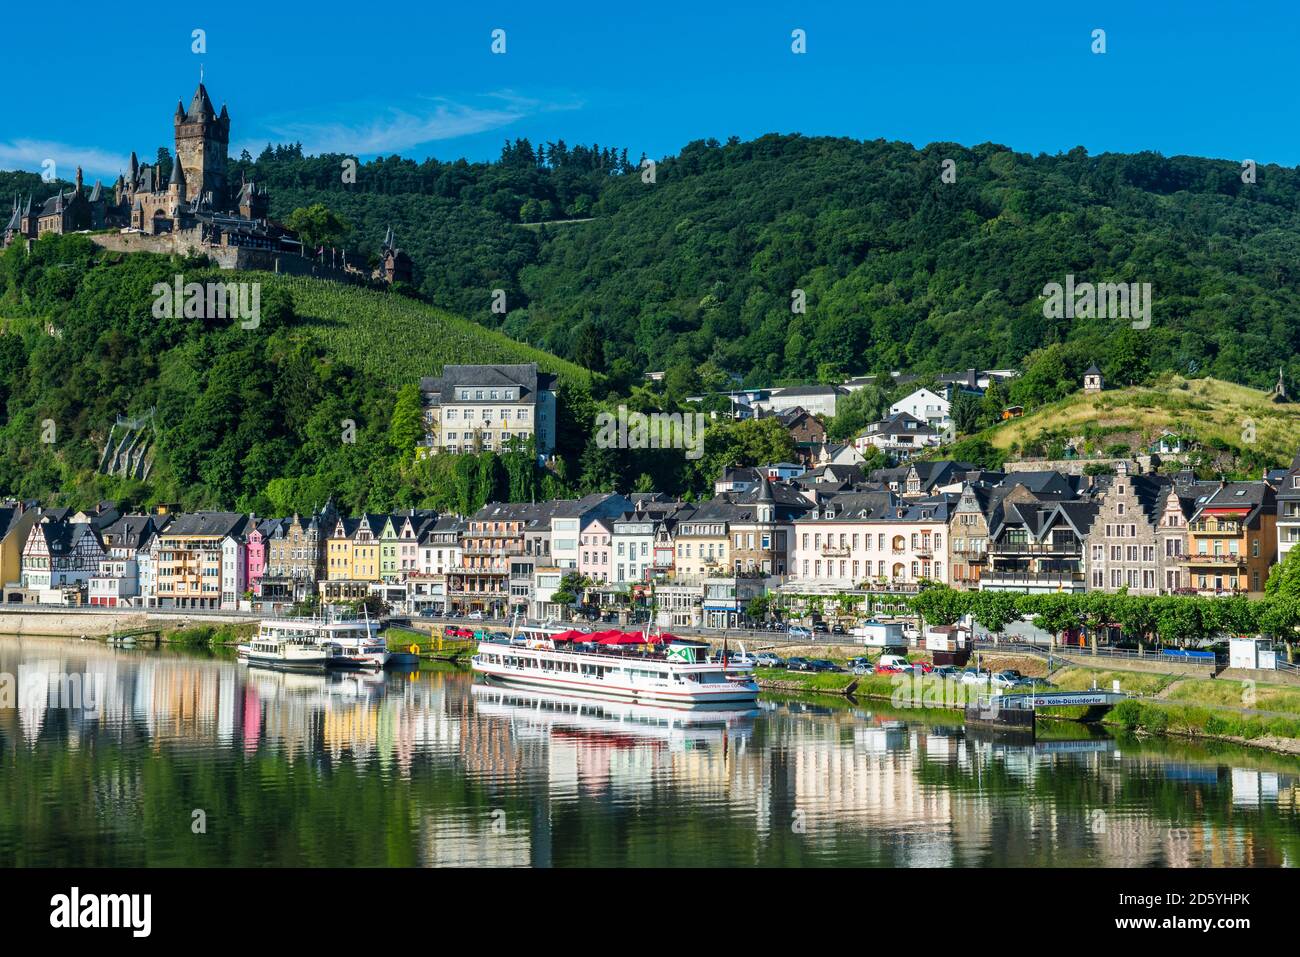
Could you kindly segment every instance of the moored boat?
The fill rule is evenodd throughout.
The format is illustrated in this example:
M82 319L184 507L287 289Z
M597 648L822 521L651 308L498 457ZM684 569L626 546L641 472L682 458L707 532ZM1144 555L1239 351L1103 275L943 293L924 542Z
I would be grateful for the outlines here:
M472 662L473 670L489 681L507 685L636 702L656 702L678 707L724 704L752 704L757 700L759 688L748 674L729 673L720 662L703 661L693 644L676 644L670 635L638 643L634 634L621 642L602 645L584 641L587 636L566 640L561 636L530 639L520 646L481 641ZM625 650L633 646L650 649L638 652Z
M325 664L332 668L369 668L382 669L388 661L389 654L386 641L379 631L380 625L367 619L302 618L264 619L259 626L259 638L277 639L317 646L327 649Z
M327 646L288 640L276 637L259 636L249 642L238 646L238 658L250 664L290 668L324 668L332 649Z

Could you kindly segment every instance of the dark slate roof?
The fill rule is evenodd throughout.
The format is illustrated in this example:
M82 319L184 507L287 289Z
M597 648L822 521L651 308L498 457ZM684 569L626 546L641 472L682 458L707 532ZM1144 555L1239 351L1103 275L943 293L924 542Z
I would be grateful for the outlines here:
M1047 470L1007 472L1003 482L1009 486L1022 485L1037 496L1054 495L1071 497L1077 494L1076 477L1069 477L1055 471Z
M185 115L187 120L193 121L208 118L215 118L215 111L204 84L200 83L196 90L189 108Z
M822 508L802 519L808 521L864 521L885 518L895 509L902 505L902 499L895 494L887 491L881 492L848 492L834 496L823 504Z
M420 382L420 387L427 399L445 403L455 401L480 401L500 404L503 399L462 400L455 397L455 389L463 387L515 387L521 390L516 402L535 402L538 392L554 390L556 378L555 374L540 372L536 363L517 364L469 365L445 365L441 377L423 377Z
M878 422L874 422L867 426L864 434L872 436L882 435L886 436L899 435L934 435L939 434L924 421L906 412L901 411Z
M245 529L249 520L247 514L230 512L196 512L178 515L165 531L168 536L213 536L222 537L239 534Z
M1256 482L1243 482L1204 483L1210 486L1210 491L1197 496L1195 503L1195 511L1192 516L1193 520L1206 509L1225 508L1245 508L1249 510L1242 519L1243 524L1252 524L1261 513L1275 510L1276 494L1272 486L1262 481Z
M103 549L98 532L90 523L80 522L73 523L63 520L51 520L42 522L36 526L44 536L50 556L57 556L69 554L89 535Z
M106 547L128 548L137 550L146 547L155 533L154 519L150 516L138 515L127 515L119 518L101 530L101 536Z

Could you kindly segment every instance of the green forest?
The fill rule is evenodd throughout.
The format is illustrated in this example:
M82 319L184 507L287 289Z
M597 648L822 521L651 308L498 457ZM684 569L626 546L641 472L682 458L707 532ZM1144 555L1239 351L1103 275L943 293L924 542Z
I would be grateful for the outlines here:
M389 224L416 262L418 289L429 301L612 377L677 367L679 377L712 388L725 372L752 386L902 370L921 373L1019 365L1054 344L1070 378L1111 356L1114 334L1129 324L1101 319L1044 319L1040 295L1049 281L1148 282L1153 291L1152 327L1118 344L1140 360L1134 368L1122 355L1111 377L1121 382L1163 369L1268 387L1284 363L1289 381L1300 377L1296 284L1300 258L1300 173L1264 165L1247 185L1236 161L1140 154L1025 155L991 143L974 147L771 135L751 141L697 141L656 162L653 177L617 150L508 142L496 163L413 161L390 157L361 164L354 185L341 181L342 156L304 157L297 147L268 147L257 159L244 155L233 172L268 186L278 217L318 201L339 212L352 228L343 241L373 254ZM505 289L510 310L502 317L489 310L492 289ZM792 311L794 289L804 291L805 312ZM955 182L940 178L950 158Z
M790 439L771 423L711 423L699 461L668 451L600 449L592 442L594 416L622 404L641 411L700 409L685 400L694 393L903 370L922 376L970 367L1023 369L1008 389L954 410L962 435L975 436L997 421L1003 403L1036 409L1076 392L1082 370L1095 360L1113 385L1156 384L1169 372L1269 388L1282 368L1288 384L1300 380L1300 325L1295 320L1300 183L1296 171L1265 165L1245 184L1237 162L1151 154L1030 156L988 143L975 148L771 135L748 142L697 141L649 166L612 147L507 142L494 163L380 158L359 164L354 182L344 182L345 155L307 156L294 144L231 160L230 180L251 179L270 190L275 218L292 221L319 204L337 228L329 239L363 259L374 257L389 226L416 263L409 295L264 274L263 326L254 332L194 319L154 320L147 290L179 272L201 282L206 263L104 253L83 237L49 237L0 257L0 490L79 505L98 497L280 513L312 507L332 495L341 507L377 509L417 505L466 511L490 497L526 498L613 488L705 495L721 466L790 458ZM530 468L527 452L419 460L419 380L448 362L533 361L560 375L559 455L547 470ZM1043 318L1042 288L1069 275L1081 282L1151 283L1154 321L1146 330L1115 319ZM148 485L96 475L99 452L113 417L152 411L158 435L156 464ZM898 390L856 392L829 431L843 441L880 415ZM29 173L0 173L0 194L50 195L58 186ZM1002 455L981 438L959 446L962 457L995 466ZM355 422L355 441L340 441L343 421ZM505 314L490 309L497 289L505 293ZM651 369L667 373L658 385L642 380Z
M526 501L614 489L702 493L723 465L788 459L793 453L788 435L775 421L711 424L705 434L702 458L689 460L679 451L601 449L593 442L595 415L604 404L593 399L593 377L581 368L402 296L328 282L246 272L241 278L262 283L261 321L255 330L229 319L157 318L153 313L155 283L231 279L205 261L103 251L86 237L46 235L27 249L18 243L0 255L0 408L0 488L9 494L82 507L107 497L136 505L166 503L187 509L228 508L278 515L311 510L332 498L341 509L379 511L415 506L468 513L492 499ZM438 373L445 362L533 361L558 374L558 454L544 469L535 465L535 449L522 445L497 453L419 457L415 449L425 435L417 378ZM146 482L99 474L99 458L110 427L117 417L151 418L156 440L153 470ZM663 398L640 388L624 401L636 408L655 408Z

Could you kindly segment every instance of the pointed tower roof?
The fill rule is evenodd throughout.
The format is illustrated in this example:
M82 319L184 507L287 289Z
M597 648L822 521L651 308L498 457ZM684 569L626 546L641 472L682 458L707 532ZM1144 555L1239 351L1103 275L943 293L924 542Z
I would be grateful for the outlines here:
M139 173L139 165L137 155L135 151L132 151L130 155L129 169L133 181Z
M755 500L758 503L769 503L776 502L771 483L766 473L759 472L758 494Z
M102 196L102 186L101 181L97 179L92 190L90 197L90 202L99 202Z
M185 115L187 120L197 120L205 118L211 119L215 118L215 111L204 85L201 81L197 88L188 111Z
M169 185L185 185L184 176L181 163L178 157L172 163L171 174L169 180Z

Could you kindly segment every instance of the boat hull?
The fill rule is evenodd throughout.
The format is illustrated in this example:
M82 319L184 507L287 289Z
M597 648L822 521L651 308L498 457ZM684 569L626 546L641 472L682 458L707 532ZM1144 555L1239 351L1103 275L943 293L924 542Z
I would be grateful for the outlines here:
M238 654L239 660L251 665L288 669L323 669L327 661L327 654L323 651L291 655L262 653L241 647Z
M747 686L738 682L730 682L731 687L717 686L717 689L681 690L646 687L623 686L604 682L599 683L574 680L575 676L553 677L515 669L496 667L475 662L474 671L490 682L505 686L618 701L648 702L682 708L687 708L723 704L752 704L756 702L759 692L756 686Z
M388 653L360 653L356 654L345 652L344 653L331 655L326 661L327 667L348 670L383 670L389 658Z

